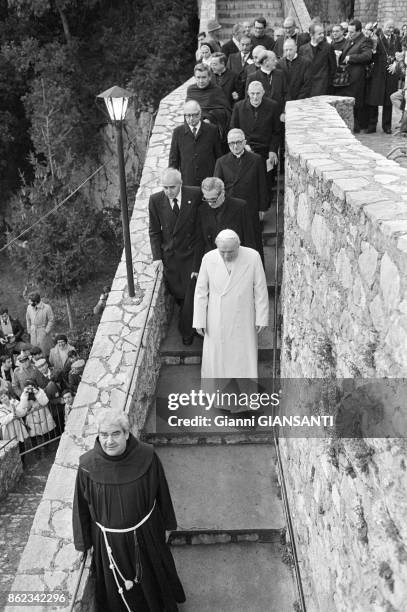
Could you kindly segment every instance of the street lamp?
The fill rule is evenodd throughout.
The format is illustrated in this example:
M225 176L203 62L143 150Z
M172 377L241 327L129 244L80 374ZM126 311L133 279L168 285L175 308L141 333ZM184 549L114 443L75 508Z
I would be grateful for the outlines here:
M98 95L97 98L102 98L105 102L109 117L116 130L120 185L120 194L123 232L129 297L135 297L135 293L132 258L129 225L125 171L123 141L122 129L122 125L125 118L129 100L133 97L132 93L117 86L114 86Z

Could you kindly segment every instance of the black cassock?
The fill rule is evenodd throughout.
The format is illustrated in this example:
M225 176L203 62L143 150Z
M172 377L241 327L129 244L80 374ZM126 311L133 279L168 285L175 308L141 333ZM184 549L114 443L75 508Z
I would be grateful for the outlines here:
M185 595L177 573L172 555L165 541L165 530L176 529L176 519L165 475L160 461L152 447L137 440L130 433L125 452L118 456L109 456L102 449L97 438L94 448L80 457L73 508L73 527L75 548L82 552L93 546L93 556L96 578L96 599L99 612L128 612L119 592L111 569L103 533L96 523L111 529L126 529L137 525L154 508L149 518L137 530L126 533L106 533L115 563L126 580L133 580L137 575L142 578L127 591L122 579L118 578L125 599L130 609L135 612L174 612L178 610L177 603L185 602Z

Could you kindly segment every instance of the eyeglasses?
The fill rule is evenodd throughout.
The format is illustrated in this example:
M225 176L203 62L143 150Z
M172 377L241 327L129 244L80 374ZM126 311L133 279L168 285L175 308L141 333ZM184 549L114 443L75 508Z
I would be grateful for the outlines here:
M232 141L228 142L228 145L231 146L241 146L244 142L244 140L240 140L236 141Z
M185 114L184 116L186 119L195 118L200 116L200 112L194 112L196 113Z
M203 198L203 201L209 204L212 204L217 202L221 194L219 194L214 198Z

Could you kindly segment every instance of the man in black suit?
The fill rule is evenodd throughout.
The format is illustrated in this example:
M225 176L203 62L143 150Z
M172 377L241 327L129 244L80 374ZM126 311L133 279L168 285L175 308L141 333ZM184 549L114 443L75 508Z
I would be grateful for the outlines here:
M264 262L263 248L260 221L268 207L269 201L267 193L267 180L264 162L259 155L245 149L246 143L245 135L241 129L231 129L228 134L228 144L231 151L218 159L215 166L214 175L224 182L226 196L241 198L246 201L252 220L256 243L256 248Z
M306 60L298 56L297 50L297 46L293 38L287 38L284 43L283 50L283 59L279 60L277 67L281 69L285 75L287 83L287 101L294 100L304 99L310 96L311 88L311 78L309 72L310 63Z
M281 133L281 127L279 107L276 101L266 98L263 85L258 81L252 81L248 88L248 95L246 99L238 102L234 107L230 126L232 128L240 128L244 133L248 143L251 149L262 157L264 161L264 165L269 167L267 174L269 193L269 197L271 200L271 191L274 178L274 168L278 161L278 150L280 145Z
M264 88L266 97L276 101L278 104L280 115L284 110L287 93L287 85L286 78L283 72L277 68L277 57L273 51L269 51L265 50L258 58L260 69L248 76L246 83L246 89L252 81L257 81L261 82Z
M149 230L150 242L153 260L163 263L163 270L168 289L180 307L179 329L185 345L190 345L193 340L192 318L193 307L194 282L191 276L193 265L193 258L196 240L196 221L198 207L201 201L201 192L199 187L192 187L182 186L181 176L178 170L169 168L162 174L162 182L163 190L150 196L149 205Z
M228 58L232 54L239 52L239 44L240 38L243 32L242 26L239 24L235 24L232 29L232 38L222 45L221 52Z
M256 248L254 233L251 217L247 205L244 200L225 195L225 186L221 179L214 177L207 177L202 183L203 200L197 215L197 236L193 267L195 276L197 276L203 255L216 248L215 239L219 232L224 229L232 229L237 233L243 246Z
M400 39L394 35L394 24L393 20L386 20L383 26L383 30L379 33L377 43L373 57L374 66L368 86L367 96L368 114L368 133L372 133L376 131L378 119L378 107L382 105L382 128L385 133L391 134L392 114L392 105L390 97L398 88L398 82L400 77L397 67L397 60L402 49Z
M216 85L220 86L224 92L228 100L230 107L232 108L235 102L243 96L242 84L239 78L239 75L226 67L227 57L222 53L214 53L209 60L213 75Z
M278 58L282 58L284 51L284 45L285 41L289 40L293 40L298 48L302 45L307 43L310 41L310 37L308 33L301 33L297 32L296 24L294 18L289 15L284 21L283 26L284 32L284 36L278 38L276 42L275 46L273 50L276 54Z
M205 177L212 175L216 160L222 153L222 149L218 131L216 127L210 123L202 121L202 114L200 105L192 99L184 104L184 124L176 127L173 132L168 165L173 168L180 170L183 183L190 186L200 186Z
M309 30L311 37L311 41L301 46L298 50L299 56L310 62L310 76L312 80L310 96L314 96L325 95L329 93L333 77L336 71L336 57L332 46L324 40L324 30L322 25L317 23L311 23Z

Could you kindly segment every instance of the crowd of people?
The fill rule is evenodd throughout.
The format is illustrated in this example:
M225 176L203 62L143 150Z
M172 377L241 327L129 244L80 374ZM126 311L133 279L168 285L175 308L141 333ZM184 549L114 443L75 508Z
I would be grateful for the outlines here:
M28 448L41 445L46 439L59 436L64 428L65 421L72 408L74 398L81 379L85 363L74 346L69 343L67 334L53 334L54 326L54 314L51 306L42 301L39 292L31 292L28 297L28 304L26 312L26 330L20 321L9 314L7 306L0 307L0 439L6 440L15 438L19 441L22 452Z
M276 112L280 120L280 134L284 135L284 108L287 101L328 94L355 97L354 128L355 134L365 129L369 134L376 131L379 116L378 109L382 107L382 128L385 133L392 133L392 109L405 110L405 77L407 57L407 23L396 29L394 20L388 19L379 27L377 23L362 24L360 20L355 19L325 27L317 17L312 20L308 32L300 32L293 18L287 16L281 28L267 28L265 17L258 17L254 21L235 24L232 31L232 38L222 45L219 41L222 26L215 20L208 21L207 32L201 32L198 36L197 65L194 72L196 83L189 91L189 97L201 103L203 118L216 124L223 142L228 126L237 127L232 119L235 109L247 96L250 83L259 81L264 89L264 96L277 103ZM208 74L207 78L202 79L202 74ZM216 87L222 88L222 94L218 91Z

